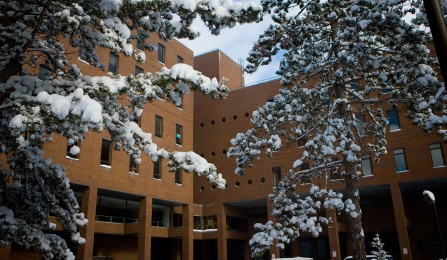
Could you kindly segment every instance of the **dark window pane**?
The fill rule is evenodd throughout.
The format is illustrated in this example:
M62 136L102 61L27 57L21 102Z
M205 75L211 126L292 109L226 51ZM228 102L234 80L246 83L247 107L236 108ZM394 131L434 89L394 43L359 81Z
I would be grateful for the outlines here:
M356 125L357 131L360 137L363 137L365 134L365 125L364 116L362 115L356 117Z
M102 139L101 156L101 164L104 165L110 165L111 144L111 142L110 140Z
M137 75L144 72L143 68L139 67L140 66L135 66L135 75Z
M156 115L155 120L155 136L161 138L162 138L163 134L163 118L160 116Z
M79 142L75 141L73 144L69 145L67 143L67 151L66 156L68 157L77 159L79 155L79 153L75 154L71 153L71 148L74 146L79 146Z
M182 56L178 55L177 56L177 63L183 63L184 61Z
M111 52L109 58L109 62L108 71L115 74L117 73L118 61L118 55L115 53Z
M165 46L160 43L159 42L158 49L158 61L164 63L165 63Z
M154 162L153 163L153 178L157 179L161 179L161 158L158 158L158 160Z
M278 184L280 180L281 176L281 167L273 167L272 170L272 185L273 187L277 187Z
M130 156L129 171L130 173L134 174L138 174L138 164L136 164L133 158L131 157L133 156Z
M176 93L179 95L181 102L177 107L181 109L183 108L183 93L181 92Z
M139 37L137 37L137 49L142 50L144 50L144 44L143 40Z
M175 183L177 184L181 184L182 182L182 171L180 169L176 169L175 174Z

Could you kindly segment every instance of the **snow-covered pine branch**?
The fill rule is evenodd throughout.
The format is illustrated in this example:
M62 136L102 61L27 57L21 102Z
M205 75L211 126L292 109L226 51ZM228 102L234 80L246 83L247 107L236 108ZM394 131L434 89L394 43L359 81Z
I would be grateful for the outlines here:
M82 76L79 68L70 59L76 51L80 59L101 69L106 69L97 52L98 48L106 48L116 53L134 57L138 62L145 62L145 53L134 50L131 40L136 38L143 43L143 50L152 51L155 47L144 40L156 34L161 40L170 40L174 38L196 38L201 34L192 24L195 19L202 19L214 35L227 27L232 27L239 23L256 22L262 19L262 6L252 3L244 4L230 0L151 0L147 1L97 0L35 0L31 1L0 1L0 114L0 150L3 158L0 173L2 184L0 195L0 246L14 242L26 248L32 248L40 252L45 259L72 259L73 255L62 238L54 234L46 234L44 230L53 228L54 224L48 222L49 213L53 212L76 243L83 243L76 227L86 225L86 220L80 210L62 166L51 164L51 160L43 158L43 152L37 147L32 147L30 140L42 142L52 141L54 133L67 137L73 155L79 153L79 147L72 145L84 139L87 132L107 130L111 135L115 149L124 149L139 164L141 151L155 160L159 157L167 158L172 170L179 169L205 176L220 188L225 188L225 181L213 165L193 152L175 152L160 148L153 142L151 133L146 133L133 121L142 113L145 104L159 97L180 105L179 93L186 94L191 90L199 91L217 98L225 98L228 91L222 82L205 77L187 65L180 64L153 74L147 73L134 76L98 77ZM48 71L40 76L39 69ZM41 80L37 77L42 76L48 80ZM67 208L60 208L59 202Z

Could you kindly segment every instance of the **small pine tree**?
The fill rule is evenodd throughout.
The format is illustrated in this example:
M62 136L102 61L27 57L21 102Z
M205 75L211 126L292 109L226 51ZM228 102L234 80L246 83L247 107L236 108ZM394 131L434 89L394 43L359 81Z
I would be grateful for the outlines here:
M380 236L381 235L377 234L376 235L371 243L371 247L372 246L374 250L371 251L371 254L376 256L377 258L377 260L386 260L386 257L387 253L384 249L384 243L381 241Z

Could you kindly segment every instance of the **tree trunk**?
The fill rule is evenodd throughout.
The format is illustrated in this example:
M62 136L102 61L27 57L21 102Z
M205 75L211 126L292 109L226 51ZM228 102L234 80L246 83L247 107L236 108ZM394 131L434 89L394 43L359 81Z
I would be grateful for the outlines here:
M349 236L351 241L350 246L351 246L352 254L354 260L366 260L366 255L364 233L363 233L361 216L362 218L362 212L360 206L360 198L358 188L358 178L356 174L356 168L355 163L345 163L346 175L346 193L347 199L351 199L353 204L355 205L355 211L358 215L355 217L350 216L352 215L347 214L347 219L349 231Z

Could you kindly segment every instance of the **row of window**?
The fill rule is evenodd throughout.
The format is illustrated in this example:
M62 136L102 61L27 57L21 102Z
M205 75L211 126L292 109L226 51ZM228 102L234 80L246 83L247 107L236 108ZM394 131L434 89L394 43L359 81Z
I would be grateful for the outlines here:
M218 228L217 223L217 218L216 214L211 216L194 216L193 221L193 229L196 230L213 230ZM228 216L227 214L226 219L226 230L230 231L241 232L247 232L247 219L238 217Z
M440 167L444 167L445 163L441 145L441 143L433 143L428 145L430 150L433 166L435 168ZM393 150L396 172L404 172L408 170L405 154L405 148L399 148ZM373 174L370 154L364 154L361 158L361 164L362 172L363 176L372 176ZM272 183L273 187L276 187L281 179L281 167L272 167ZM337 175L335 170L331 170L330 174L332 179L338 179L341 177ZM309 163L307 162L301 165L300 168L301 171L309 169ZM302 182L305 183L309 183L311 179L303 179ZM338 159L337 157L333 159Z
M221 120L222 123L225 123L226 122L226 118L224 116ZM200 128L202 128L206 125L202 122L199 124ZM214 125L215 123L214 119L213 121L212 119L210 122L210 125ZM238 116L237 118L237 115L233 115L233 120L237 120ZM249 113L247 113L249 112L245 113L245 115L244 115L246 118L249 117Z

